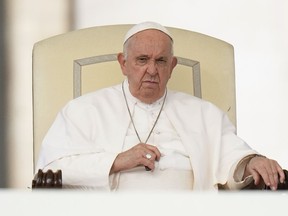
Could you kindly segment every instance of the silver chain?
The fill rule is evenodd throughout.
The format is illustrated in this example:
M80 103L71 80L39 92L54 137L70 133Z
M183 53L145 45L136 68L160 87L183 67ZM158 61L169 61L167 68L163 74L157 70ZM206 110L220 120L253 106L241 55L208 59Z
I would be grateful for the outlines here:
M126 104L128 112L129 112L129 115L133 126L136 134L140 143L142 143L141 139L135 126L135 124L133 120L132 116L128 103L124 88L124 80L122 83L122 89ZM150 137L157 123L161 113L163 109L167 94L167 90L166 88L164 99L157 117L155 122L152 128L149 133L149 134L144 143L145 144L146 144Z

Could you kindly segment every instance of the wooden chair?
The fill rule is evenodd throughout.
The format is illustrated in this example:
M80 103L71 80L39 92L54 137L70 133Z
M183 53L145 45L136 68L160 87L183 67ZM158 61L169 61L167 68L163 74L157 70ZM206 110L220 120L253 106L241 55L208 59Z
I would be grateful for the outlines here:
M132 25L116 25L100 26L77 30L49 38L38 42L34 45L33 52L33 120L34 172L36 172L35 165L38 158L40 146L44 136L54 120L59 110L70 100L88 92L119 83L123 80L122 74L116 58L117 53L122 52L122 45L125 34ZM183 29L167 27L173 36L174 42L174 53L178 60L178 64L173 73L168 88L186 92L207 100L212 102L228 114L231 121L236 125L236 109L235 86L234 61L234 50L232 45L224 41L199 33Z

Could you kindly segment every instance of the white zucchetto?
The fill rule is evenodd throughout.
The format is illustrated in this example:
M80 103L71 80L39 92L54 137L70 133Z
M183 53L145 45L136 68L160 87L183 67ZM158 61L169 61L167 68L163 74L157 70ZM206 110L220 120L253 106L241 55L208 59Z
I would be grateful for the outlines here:
M127 32L124 38L124 40L123 44L125 44L128 39L132 36L141 31L147 30L149 29L153 29L161 31L169 36L173 42L173 39L170 33L165 27L160 24L155 22L147 21L148 22L143 22L135 25Z

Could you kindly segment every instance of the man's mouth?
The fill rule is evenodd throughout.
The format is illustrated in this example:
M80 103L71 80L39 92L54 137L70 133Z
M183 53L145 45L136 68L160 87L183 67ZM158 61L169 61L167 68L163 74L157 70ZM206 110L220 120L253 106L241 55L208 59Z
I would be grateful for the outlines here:
M158 82L159 81L151 80L146 80L143 82L148 83L157 84Z

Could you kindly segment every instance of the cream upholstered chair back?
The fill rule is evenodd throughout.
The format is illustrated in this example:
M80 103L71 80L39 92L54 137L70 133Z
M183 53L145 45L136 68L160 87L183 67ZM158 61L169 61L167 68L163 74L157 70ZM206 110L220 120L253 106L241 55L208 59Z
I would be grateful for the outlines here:
M122 52L122 44L125 34L132 25L111 25L88 28L74 31L52 37L38 42L34 45L33 52L33 122L34 169L35 163L38 159L38 155L42 140L60 110L69 100L91 91L104 87L119 83L124 79L116 57L117 53ZM233 46L226 42L206 35L195 32L182 29L167 27L173 36L174 40L174 53L178 60L178 64L173 73L168 88L183 91L212 102L228 114L232 122L236 125L236 110L235 91L234 68L234 53Z

